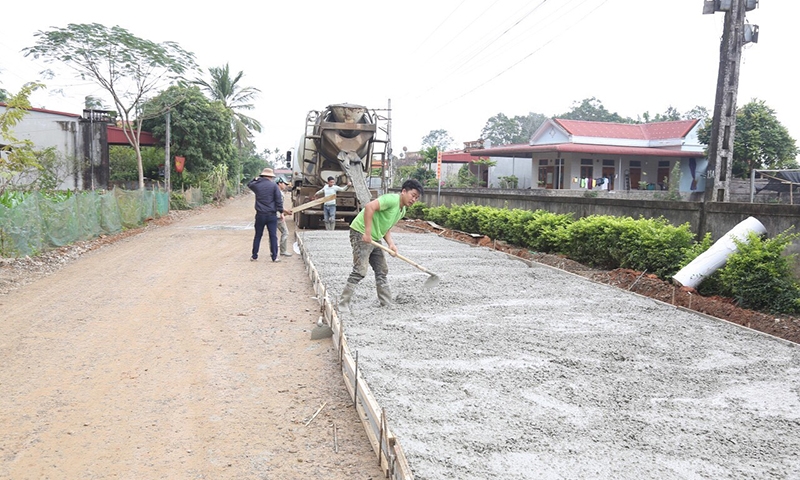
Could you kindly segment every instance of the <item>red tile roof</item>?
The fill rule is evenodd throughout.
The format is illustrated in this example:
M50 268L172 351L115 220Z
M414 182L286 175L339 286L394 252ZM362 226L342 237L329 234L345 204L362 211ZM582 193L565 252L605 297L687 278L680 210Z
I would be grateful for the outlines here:
M560 119L553 120L573 136L630 139L644 140L675 139L685 137L697 123L697 119L677 121L647 123L643 124L628 124Z
M633 147L606 145L584 144L564 143L560 144L538 145L519 144L496 147L471 152L472 155L503 157L526 157L538 152L577 153L612 155L658 156L667 157L703 157L703 152L696 152L644 147Z

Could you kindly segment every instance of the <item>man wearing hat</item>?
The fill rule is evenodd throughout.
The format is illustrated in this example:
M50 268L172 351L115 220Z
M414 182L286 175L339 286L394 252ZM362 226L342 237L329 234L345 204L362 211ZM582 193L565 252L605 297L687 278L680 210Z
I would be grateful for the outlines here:
M271 258L273 262L281 261L278 255L277 222L279 213L292 214L291 210L285 210L283 206L283 196L281 190L274 182L275 175L272 168L264 168L259 176L249 182L248 186L255 194L255 208L256 212L255 221L255 235L252 248L251 261L257 261L260 244L265 226L267 227L269 236Z

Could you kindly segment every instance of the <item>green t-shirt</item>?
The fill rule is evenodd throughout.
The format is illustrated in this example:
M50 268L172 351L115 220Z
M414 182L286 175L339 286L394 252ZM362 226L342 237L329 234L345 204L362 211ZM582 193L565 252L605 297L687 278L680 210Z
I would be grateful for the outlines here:
M379 243L384 236L406 213L406 207L400 208L400 194L386 194L378 197L380 209L374 213L373 218L371 231L372 239ZM363 234L365 232L364 213L363 208L351 223L350 227L355 230Z

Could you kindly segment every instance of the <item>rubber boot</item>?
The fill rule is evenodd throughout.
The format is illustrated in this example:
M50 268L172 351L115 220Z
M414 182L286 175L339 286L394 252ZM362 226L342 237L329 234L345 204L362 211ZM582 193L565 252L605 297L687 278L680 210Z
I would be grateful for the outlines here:
M327 222L326 229L329 230L335 230L335 220L329 220L331 221Z
M339 301L338 306L340 311L345 311L350 312L350 305L351 299L355 289L356 285L348 282L339 297Z
M392 297L391 291L388 285L377 285L377 293L381 306L389 306L394 304Z

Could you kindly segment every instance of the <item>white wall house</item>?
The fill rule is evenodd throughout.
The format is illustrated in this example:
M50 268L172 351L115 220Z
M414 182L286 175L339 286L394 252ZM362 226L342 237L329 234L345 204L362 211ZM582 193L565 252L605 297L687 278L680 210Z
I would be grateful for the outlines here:
M549 119L534 133L529 144L508 145L471 151L472 156L488 156L498 164L490 170L490 183L510 174L520 177L520 188L528 188L522 179L529 173L530 188L602 190L666 190L670 186L672 168L677 164L681 170L679 192L702 192L706 188L704 175L708 162L704 155L705 146L698 141L697 132L702 125L700 120L689 120L640 124L627 124L556 119Z
M13 129L14 136L19 140L30 140L36 150L55 149L57 165L53 169L60 183L57 189L83 189L106 188L108 174L107 119L85 118L81 115L35 108L31 108L18 124ZM4 112L8 107L0 102L0 113ZM0 144L5 143L4 139L0 139Z

